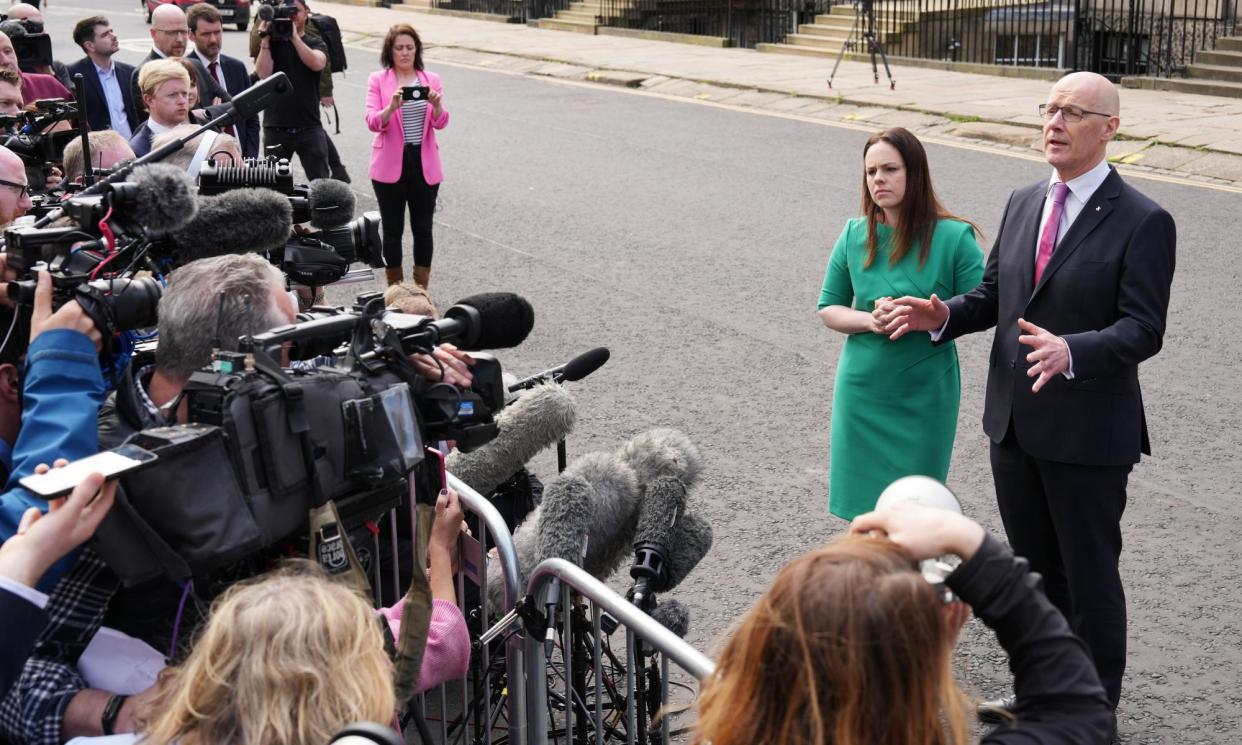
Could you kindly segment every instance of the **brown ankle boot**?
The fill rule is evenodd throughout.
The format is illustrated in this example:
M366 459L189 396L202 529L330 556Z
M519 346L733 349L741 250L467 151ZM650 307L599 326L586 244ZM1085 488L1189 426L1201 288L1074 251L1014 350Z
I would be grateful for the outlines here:
M431 267L427 266L419 266L415 265L413 269L413 279L415 283L426 289L429 287L429 282L431 271Z
M403 270L401 267L389 267L385 269L387 285L390 286L401 283L404 279Z

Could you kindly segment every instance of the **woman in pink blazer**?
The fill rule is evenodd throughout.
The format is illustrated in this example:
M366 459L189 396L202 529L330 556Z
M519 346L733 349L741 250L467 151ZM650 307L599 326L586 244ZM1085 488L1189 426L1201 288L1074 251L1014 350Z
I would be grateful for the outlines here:
M392 26L385 37L380 57L384 69L370 74L368 86L366 120L368 128L376 133L372 147L370 175L381 214L383 233L382 263L389 286L403 281L402 248L405 209L409 211L414 247L413 279L425 288L429 283L433 249L432 220L439 185L443 177L435 131L448 125L449 116L443 107L441 82L438 76L423 69L421 38L412 26L403 23Z

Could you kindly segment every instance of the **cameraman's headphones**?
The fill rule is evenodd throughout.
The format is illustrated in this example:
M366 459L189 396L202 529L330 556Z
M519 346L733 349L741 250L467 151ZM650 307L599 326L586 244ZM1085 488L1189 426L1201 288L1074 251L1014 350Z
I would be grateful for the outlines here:
M391 728L372 722L363 722L351 723L334 736L328 745L404 745L404 741Z

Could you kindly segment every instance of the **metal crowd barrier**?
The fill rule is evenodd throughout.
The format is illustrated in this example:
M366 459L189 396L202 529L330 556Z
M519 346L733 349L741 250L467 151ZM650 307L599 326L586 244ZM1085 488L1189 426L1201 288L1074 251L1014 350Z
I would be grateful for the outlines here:
M637 641L658 655L659 705L662 712L669 704L669 660L701 681L713 672L715 663L583 569L563 559L547 559L532 571L528 586L528 596L539 599L538 607L543 609L555 582L560 584L561 619L560 671L546 648L544 639L526 638L528 745L545 745L556 726L556 712L549 713L549 672L561 682L564 742L601 745L610 740L620 741L619 718L625 716L624 739L627 745L651 742L668 743L670 735L669 716L660 717L659 739L649 735L647 702L639 694L648 667L640 654L636 655ZM604 671L621 664L605 640L604 613L625 629L624 693ZM586 613L590 616L589 628L584 628ZM584 652L590 646L589 664Z

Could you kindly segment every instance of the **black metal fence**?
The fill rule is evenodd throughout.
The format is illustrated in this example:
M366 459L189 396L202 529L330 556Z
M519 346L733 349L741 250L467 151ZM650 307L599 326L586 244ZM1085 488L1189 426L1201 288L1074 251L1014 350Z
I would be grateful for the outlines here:
M443 9L502 16L514 22L526 22L528 2L524 0L431 0L433 7Z
M1237 0L876 0L872 3L847 0L585 0L586 4L597 9L600 25L727 38L740 47L777 42L840 5L837 21L848 27L851 17L870 7L874 15L875 34L890 56L996 65L1091 70L1116 78L1125 75L1183 75L1199 49L1212 48L1219 36L1234 34L1238 21ZM862 17L850 33L852 51L864 51ZM535 0L546 3L558 3L566 0ZM488 0L450 0L480 2Z

